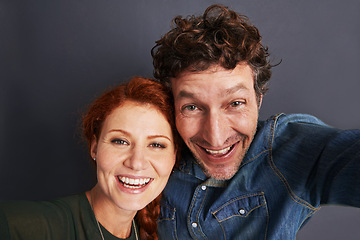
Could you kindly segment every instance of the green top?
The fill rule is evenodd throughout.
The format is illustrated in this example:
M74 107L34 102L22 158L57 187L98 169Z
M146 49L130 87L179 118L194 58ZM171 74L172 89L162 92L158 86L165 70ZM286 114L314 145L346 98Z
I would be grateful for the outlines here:
M4 240L13 239L34 240L32 239L70 240L74 239L81 240L102 240L93 212L85 194L85 193L74 195L50 201L41 201L37 202L25 201L15 201L0 203L0 239ZM100 225L105 240L117 240L121 239L114 236ZM134 230L134 226L132 226L130 237L125 240L136 240Z

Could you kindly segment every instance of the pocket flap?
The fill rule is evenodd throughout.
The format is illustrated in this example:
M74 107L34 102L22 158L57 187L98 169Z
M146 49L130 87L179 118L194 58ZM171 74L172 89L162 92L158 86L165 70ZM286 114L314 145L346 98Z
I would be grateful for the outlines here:
M213 212L212 213L217 219L220 222L232 217L237 216L242 217L246 217L250 215L254 210L266 204L266 203L263 191L259 193L251 194L252 195L241 196L232 199L224 204L219 208Z
M165 205L162 201L160 204L160 211L159 220L174 220L175 218L175 214L176 210L173 208L172 208L166 204Z

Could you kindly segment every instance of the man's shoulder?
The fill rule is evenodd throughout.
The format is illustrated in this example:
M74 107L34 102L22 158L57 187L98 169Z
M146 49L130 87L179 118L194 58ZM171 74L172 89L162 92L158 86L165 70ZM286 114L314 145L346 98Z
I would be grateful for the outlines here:
M296 113L297 114L289 114L281 113L272 116L264 121L259 121L258 128L258 133L266 134L270 137L285 133L283 132L293 131L297 131L301 132L322 130L327 129L327 130L334 129L313 115Z
M279 113L268 118L267 120L258 122L263 125L271 124L275 126L286 125L290 123L309 124L319 125L323 126L327 126L325 123L318 118L312 115L299 113L285 114L287 113Z
M322 136L331 134L339 130L338 129L332 128L316 117L308 114L289 114L281 113L272 116L265 120L258 122L258 126L256 134L251 146L250 150L256 154L260 151L262 152L273 148L276 141L280 139L285 140L290 138L295 139L305 138L317 133Z

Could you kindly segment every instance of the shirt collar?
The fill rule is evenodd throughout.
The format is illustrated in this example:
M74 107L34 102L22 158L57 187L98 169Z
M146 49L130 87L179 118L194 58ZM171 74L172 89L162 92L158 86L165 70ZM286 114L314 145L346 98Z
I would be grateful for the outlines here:
M182 152L181 159L182 157L182 161L179 167L179 170L183 172L193 176L198 179L204 182L205 185L213 186L224 187L228 184L228 181L224 180L220 180L212 178L208 178L202 169L197 162L195 158L189 149L186 147Z

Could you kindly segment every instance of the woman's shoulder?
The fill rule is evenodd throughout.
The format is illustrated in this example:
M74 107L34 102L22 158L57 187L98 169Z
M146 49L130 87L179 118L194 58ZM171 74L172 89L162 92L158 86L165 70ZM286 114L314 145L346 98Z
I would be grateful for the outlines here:
M49 201L9 201L0 203L0 233L5 234L13 235L14 233L19 234L25 239L31 239L31 237L35 237L39 239L45 239L55 234L61 234L66 233L72 235L74 223L80 219L84 219L88 211L87 200L85 194L79 194L70 196L64 197Z
M81 194L76 194L58 198L48 202L48 204L56 206L56 207L63 208L71 210L82 208L88 209L90 206L85 193L79 193Z
M85 193L81 193L83 194L79 194L53 199L55 200L43 201L27 201L21 200L0 202L0 209L7 215L21 215L25 216L31 214L41 215L42 214L46 215L48 214L52 215L53 214L65 213L69 211L81 208L87 207L87 199Z

